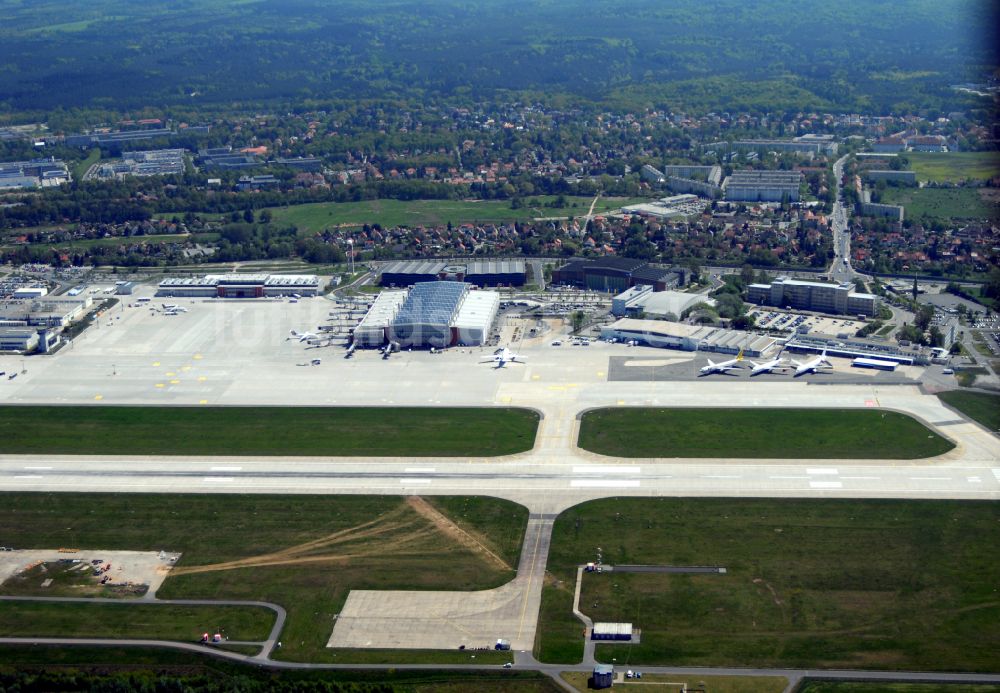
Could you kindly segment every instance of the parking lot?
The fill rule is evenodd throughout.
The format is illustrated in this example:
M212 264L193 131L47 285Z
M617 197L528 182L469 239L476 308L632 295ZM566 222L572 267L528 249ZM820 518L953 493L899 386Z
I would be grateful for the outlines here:
M757 327L764 329L791 332L797 331L838 337L842 335L847 338L852 338L866 323L855 318L845 317L836 318L814 315L806 313L789 312L771 309L757 308L749 312L756 317Z

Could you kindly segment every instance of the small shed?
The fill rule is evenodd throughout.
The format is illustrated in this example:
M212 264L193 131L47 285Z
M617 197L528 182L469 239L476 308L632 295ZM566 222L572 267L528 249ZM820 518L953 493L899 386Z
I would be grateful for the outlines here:
M494 649L502 651L511 650L511 645L509 640L500 638L496 641Z
M593 680L592 685L594 689L603 689L612 687L614 676L614 669L613 665L605 664L599 664L594 667L592 678Z
M633 628L631 623L606 623L598 622L593 625L591 633L591 640L597 640L628 641L632 640Z

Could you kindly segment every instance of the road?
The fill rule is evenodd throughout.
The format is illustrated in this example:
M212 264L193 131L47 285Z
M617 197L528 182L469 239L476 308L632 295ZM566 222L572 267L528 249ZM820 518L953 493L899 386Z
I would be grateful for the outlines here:
M857 276L850 264L850 236L847 211L843 204L842 185L844 163L849 155L845 155L834 163L834 176L837 187L836 199L831 216L831 227L833 235L833 243L835 255L833 262L829 270L830 280L838 282L847 282L853 280Z

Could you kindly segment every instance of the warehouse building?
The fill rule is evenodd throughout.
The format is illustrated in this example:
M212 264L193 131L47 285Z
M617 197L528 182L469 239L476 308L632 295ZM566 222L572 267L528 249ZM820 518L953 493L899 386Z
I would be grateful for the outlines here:
M93 304L93 300L89 297L76 298L48 296L38 300L22 301L9 301L0 303L0 325L12 327L26 326L47 327L65 327L82 316Z
M611 313L617 317L633 317L643 315L648 317L663 318L672 316L675 320L681 316L684 311L700 303L706 303L714 306L717 301L700 294L693 294L675 291L654 291L654 287L650 285L637 285L616 296L612 300Z
M165 278L158 286L157 296L166 297L209 297L232 298L254 298L288 296L317 296L320 291L320 283L317 275L273 275L247 274L206 275L202 277Z
M798 171L736 171L724 181L722 186L726 201L768 202L797 202L800 198L800 185L802 181L802 174Z
M605 641L631 641L633 634L633 627L631 623L618 623L594 622L591 632L591 639Z
M873 316L877 314L877 297L872 294L854 292L854 285L848 282L837 284L796 280L780 276L769 284L749 284L747 294L747 301L754 304L794 308L838 315L860 315Z
M521 259L499 259L491 260L451 261L453 262L414 260L391 262L382 269L379 282L382 287L405 287L424 282L449 281L464 282L481 287L502 286L523 286L526 282L526 262Z

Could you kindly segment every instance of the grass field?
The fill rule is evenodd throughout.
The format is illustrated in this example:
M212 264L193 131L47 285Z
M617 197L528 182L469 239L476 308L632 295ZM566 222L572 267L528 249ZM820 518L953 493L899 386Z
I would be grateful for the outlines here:
M693 676L663 675L643 673L642 679L632 684L627 680L620 685L635 691L654 693L680 693L684 684L688 690L706 693L782 693L789 683L785 677L719 676ZM564 672L559 676L582 693L587 693L591 674L586 672Z
M529 410L501 408L238 407L84 407L18 406L0 408L0 452L22 454L146 454L171 455L440 456L486 456L511 454L532 448L539 415Z
M907 415L870 409L776 409L716 408L640 409L623 407L592 410L583 414L579 439L579 447L601 454L620 457L794 458L799 459L857 458L862 459L912 459L940 455L955 446Z
M333 690L330 684L338 684L343 691L394 693L507 693L513 690L519 693L556 693L562 690L548 676L535 672L497 669L490 671L394 670L283 671L241 664L186 652L149 648L114 648L27 646L0 646L0 690L4 686L3 675L23 671L30 680L31 690L59 691L78 690L105 691L139 689L137 682L148 682L148 690L204 690L204 684L219 684L219 691L254 691L275 690L276 684L286 691ZM94 677L89 687L85 677ZM29 690L12 686L10 690Z
M502 222L553 216L584 216L588 210L593 198L567 197L567 206L563 208L544 207L545 203L555 200L554 196L539 196L530 199L538 204L527 204L519 209L512 209L509 201L449 200L426 200L404 201L385 199L358 202L336 203L317 203L271 208L274 222L278 224L294 224L302 234L312 234L334 226L343 225L358 226L377 223L385 227L425 225L446 225L449 221L455 225L467 222ZM613 210L636 201L631 198L601 198L595 207L595 213Z
M266 639L274 622L274 612L258 607L184 606L145 604L98 604L0 601L0 637L97 637L142 639L147 638L196 642L203 632L220 633L232 640L261 641Z
M289 611L278 656L284 659L333 662L380 661L451 663L498 663L509 660L510 653L414 651L406 653L369 653L326 648L335 618L351 589L488 589L513 579L527 520L527 509L504 500L478 497L438 497L428 500L362 496L248 496L242 495L70 494L0 494L0 519L5 544L23 548L56 548L69 545L81 549L168 550L184 554L156 595L161 598L263 600L281 604ZM503 563L490 559L469 540L470 536L493 552ZM461 531L442 530L441 516L453 522ZM490 656L472 659L471 654Z
M991 502L810 499L613 499L588 502L564 512L555 523L549 566L559 598L543 602L536 652L543 661L559 661L582 638L580 622L568 628L562 617L571 611L576 564L594 560L599 546L606 564L714 565L727 567L726 575L591 573L584 576L580 609L596 621L631 622L642 631L640 645L598 645L597 659L619 665L733 666L988 671L996 669L996 644L1000 635L999 563L995 553L1000 537L1000 507Z
M949 182L958 183L968 179L987 180L1000 175L1000 152L953 152L941 153L919 152L908 152L904 155L911 161L909 168L917 173L918 180L941 183Z
M907 220L923 220L928 222L936 220L947 222L953 220L986 219L995 220L1000 219L1000 207L995 196L995 191L987 188L896 188L889 187L883 192L882 199L884 203L901 205L905 207Z
M795 693L1000 693L1000 685L981 684L938 684L871 682L842 682L820 681L806 681Z
M965 415L995 432L1000 431L1000 396L975 392L965 392L956 390L952 391L939 393L938 397L946 404L956 409Z

